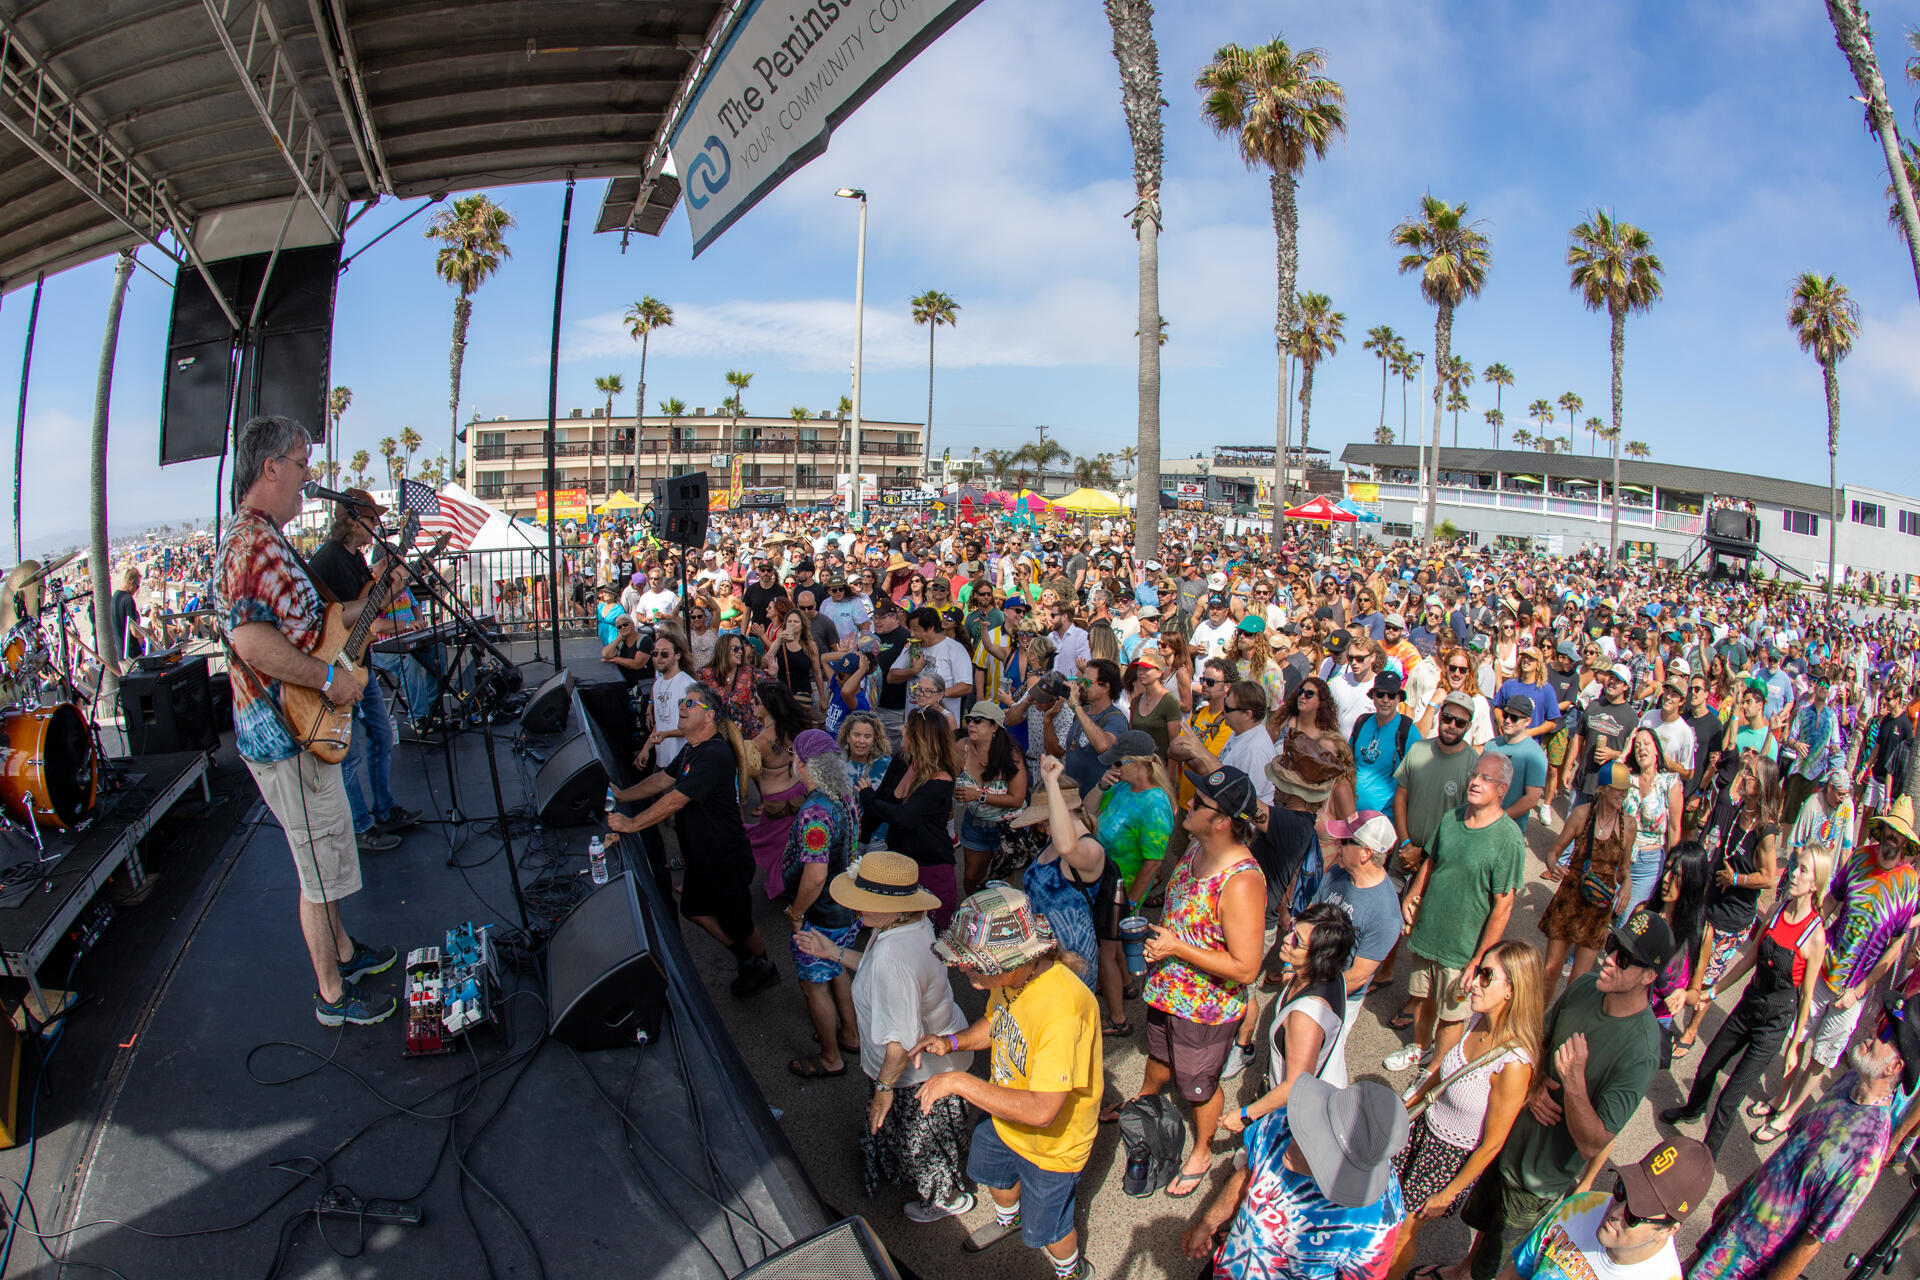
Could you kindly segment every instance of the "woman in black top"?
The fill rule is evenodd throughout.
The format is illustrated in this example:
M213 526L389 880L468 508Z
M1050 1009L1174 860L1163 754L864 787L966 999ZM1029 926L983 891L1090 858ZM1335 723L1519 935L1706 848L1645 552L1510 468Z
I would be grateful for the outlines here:
M651 636L643 643L639 637L631 617L623 614L618 618L616 637L602 649L602 659L617 669L629 690L637 686L643 675L651 670Z
M1755 751L1744 751L1740 768L1725 797L1714 807L1697 837L1711 858L1704 933L1691 985L1696 1004L1693 1015L1674 1046L1675 1059L1688 1055L1717 991L1718 979L1741 953L1755 927L1760 897L1778 878L1777 858L1782 789L1778 767Z
M941 906L931 913L936 932L944 930L960 899L955 868L954 842L949 830L959 758L949 719L940 708L914 710L906 715L901 745L879 785L861 792L863 841L883 822L889 825L888 842L893 850L910 856L921 868L920 885L940 898Z
M790 690L801 705L811 711L816 706L814 694L816 688L826 686L819 652L802 613L796 610L786 615L768 653L767 666L770 673Z

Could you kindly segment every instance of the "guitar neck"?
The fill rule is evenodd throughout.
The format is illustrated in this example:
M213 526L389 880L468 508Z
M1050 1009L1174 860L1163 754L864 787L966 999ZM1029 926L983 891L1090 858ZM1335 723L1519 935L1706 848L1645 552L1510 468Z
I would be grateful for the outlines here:
M356 624L342 645L341 654L352 661L359 661L373 626L384 613L391 591L389 577L383 572L374 579ZM411 545L418 534L418 517L410 509L404 517L397 546L403 549Z

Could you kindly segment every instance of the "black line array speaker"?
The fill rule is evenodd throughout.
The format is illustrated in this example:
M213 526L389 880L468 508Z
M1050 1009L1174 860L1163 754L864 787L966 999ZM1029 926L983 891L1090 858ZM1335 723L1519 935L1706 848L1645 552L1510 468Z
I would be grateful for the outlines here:
M654 955L631 873L623 873L592 893L567 916L550 939L547 956L550 1036L580 1051L636 1045L643 1031L648 1039L658 1035L667 997L665 974Z
M1759 539L1758 517L1752 513L1731 508L1720 508L1709 511L1707 529L1710 540L1729 543L1757 546Z
M567 741L543 764L535 778L537 821L548 827L580 826L596 821L604 811L604 799L608 784L607 772L594 751L591 736L581 732Z
M898 1280L900 1275L869 1224L860 1216L851 1217L766 1259L741 1274L737 1280Z
M574 679L572 673L564 670L557 673L542 684L525 705L520 718L522 729L530 733L558 733L566 726L570 711Z
M187 658L157 671L128 671L120 677L119 697L129 754L134 755L205 750L218 746L218 734L215 724L211 684L205 655Z
M692 548L704 547L708 527L709 479L706 472L702 471L653 481L652 525L656 534L663 541Z
M163 380L160 433L162 465L219 455L237 395L240 422L259 414L280 414L301 422L317 442L324 437L336 286L341 248L336 244L281 250L268 276L268 252L209 262L208 272L243 323L252 315L256 296L262 299L251 342L243 344L199 271L183 267L176 276ZM233 365L237 353L240 374L236 390ZM264 297L259 293L262 279L268 280Z

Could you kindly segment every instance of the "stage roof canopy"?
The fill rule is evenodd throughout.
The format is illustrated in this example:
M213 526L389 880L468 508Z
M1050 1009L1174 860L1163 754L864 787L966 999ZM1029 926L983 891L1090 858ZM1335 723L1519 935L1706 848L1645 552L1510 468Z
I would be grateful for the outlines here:
M666 126L741 0L0 0L0 290L143 242L160 244L178 261L268 250L286 225L289 246L331 241L359 203L378 196L405 198L572 177L621 179L624 207L603 210L601 224L657 234L679 196L678 182L660 171Z

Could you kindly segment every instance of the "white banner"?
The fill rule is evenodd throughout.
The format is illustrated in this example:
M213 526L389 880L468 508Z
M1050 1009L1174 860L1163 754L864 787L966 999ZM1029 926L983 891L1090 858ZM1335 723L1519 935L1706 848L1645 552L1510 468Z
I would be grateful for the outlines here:
M1204 499L1206 492L1206 487L1204 483L1187 482L1180 482L1175 485L1174 493L1177 498L1186 499Z
M825 150L832 130L928 44L978 4L980 0L791 0L787 4L753 0L735 25L677 123L669 146L686 202L695 256L785 177Z

